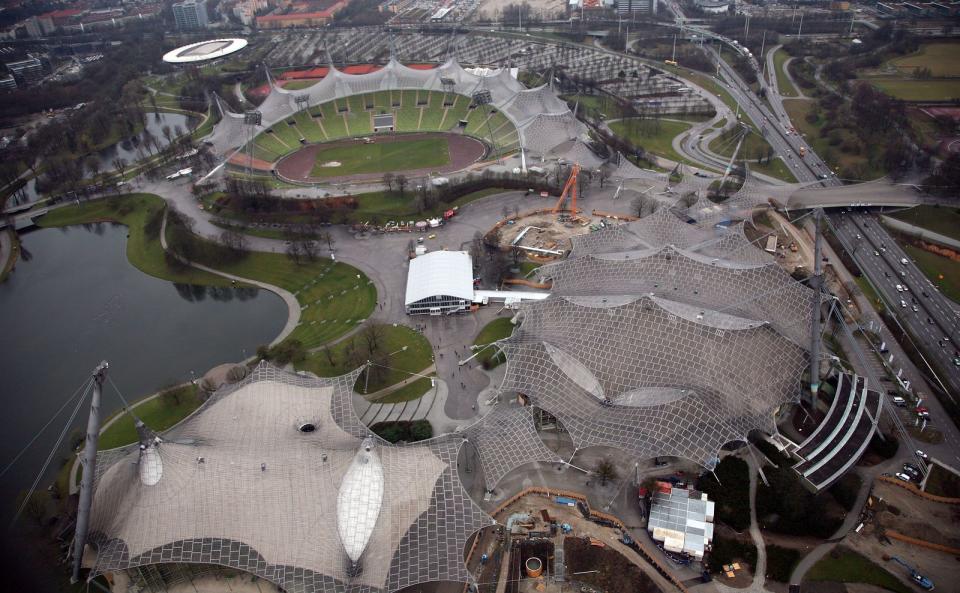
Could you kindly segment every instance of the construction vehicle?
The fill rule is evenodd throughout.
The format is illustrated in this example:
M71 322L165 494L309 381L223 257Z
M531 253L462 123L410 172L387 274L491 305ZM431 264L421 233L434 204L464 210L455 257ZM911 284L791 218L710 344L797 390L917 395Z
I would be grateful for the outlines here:
M558 215L563 209L563 205L569 193L571 202L569 210L571 218L575 218L577 214L577 180L581 168L579 164L573 163L571 170L570 175L552 212Z
M934 589L934 584L930 579L922 575L911 566L899 558L894 556L889 559L901 565L910 572L910 581L925 590L930 591Z

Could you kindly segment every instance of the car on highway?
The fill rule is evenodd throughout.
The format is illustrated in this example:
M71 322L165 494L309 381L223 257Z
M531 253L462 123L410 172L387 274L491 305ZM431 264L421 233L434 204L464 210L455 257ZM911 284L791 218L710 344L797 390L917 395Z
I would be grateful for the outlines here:
M901 472L898 472L894 474L896 478L908 483L912 482L912 480L910 476Z
M878 251L875 250L874 253L875 256L879 256L880 255Z
M894 396L892 399L893 404L897 406L898 407L906 407L906 401L903 397L899 396Z
M924 452L924 451L920 450L916 450L915 453L916 456L924 461L929 461L929 455Z
M918 312L918 307L915 305L912 306L912 311L914 312Z
M903 286L899 284L895 285L895 287L898 292L903 292L904 290Z
M901 308L905 308L907 307L907 303L905 301L901 300L900 299L900 304Z
M908 260L906 258L902 258L901 257L900 262L902 265L906 265L908 264Z

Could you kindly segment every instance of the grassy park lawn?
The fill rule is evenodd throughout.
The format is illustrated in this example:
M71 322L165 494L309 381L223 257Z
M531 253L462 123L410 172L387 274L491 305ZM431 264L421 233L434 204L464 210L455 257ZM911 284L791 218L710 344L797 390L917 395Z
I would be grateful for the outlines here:
M904 249L920 269L940 290L945 296L960 303L960 263L947 258L910 245L904 245Z
M133 408L133 413L154 431L161 432L175 425L199 407L202 402L199 396L199 390L196 385L188 384L169 389L160 395ZM103 451L137 442L138 437L132 416L120 411L121 416L101 434L98 448Z
M508 337L512 334L514 327L509 317L500 317L495 319L482 328L473 342L474 345L485 345ZM476 357L481 364L488 365L492 368L502 363L504 359L503 354L496 348L490 347L485 349Z
M651 119L629 118L612 122L609 127L616 135L626 139L635 145L643 147L646 151L677 162L687 162L684 158L672 148L672 139L693 127L689 123Z
M749 163L749 167L751 171L762 173L790 183L795 183L797 179L786 163L780 158L775 158L768 162L761 164L753 162Z
M372 217L378 216L384 219L394 219L398 220L413 219L421 219L438 215L455 206L462 206L478 199L511 190L506 190L498 188L488 188L464 195L449 203L441 204L422 213L418 212L413 197L413 191L408 189L405 196L401 196L396 192L372 192L354 196L358 203L358 208L351 212L351 220L358 221L368 220Z
M306 348L317 347L344 334L366 319L373 310L377 299L375 286L363 273L349 265L324 259L297 264L284 254L253 252L233 264L222 265L217 269L245 278L255 279L287 290L294 294L301 306L301 321L288 339L300 340Z
M900 70L906 75L912 75L915 69L922 68L929 68L933 77L960 77L960 61L956 60L960 49L960 43L952 42L932 42L930 43L923 43L918 51L909 55L893 59L888 62Z
M945 207L921 205L898 212L889 216L945 236L960 240L960 209Z
M952 100L960 97L960 79L924 79L902 78L870 78L870 82L884 92L897 99L908 101L921 101Z
M376 400L377 403L399 403L416 400L428 392L432 387L430 379L426 378L420 378L396 390L383 397Z
M790 56L781 47L774 55L774 63L778 89L782 97L794 97L799 96L797 90L791 82L785 71L784 65L786 61Z
M851 583L863 583L876 585L884 589L900 593L910 593L911 589L882 567L874 562L858 553L843 547L838 548L840 554L836 559L829 554L812 567L806 576L806 580Z
M411 377L411 373L421 373L433 363L431 345L421 334L406 326L384 324L376 326L382 333L378 340L379 345L382 351L390 354L387 366L390 367L379 380L375 380L373 374L367 386L367 392L372 393ZM366 344L363 331L357 335L329 346L329 358L326 349L310 353L305 361L297 365L298 369L312 372L320 376L327 377L342 375L356 368L356 363L347 356L347 352L351 345L361 351L366 353ZM357 390L362 393L365 381L362 375L357 384Z
M574 104L579 103L579 109L595 117L600 117L602 113L603 119L608 119L618 117L619 109L615 101L610 97L603 95L596 95L574 94L561 97L567 101Z
M314 177L329 177L435 167L446 165L449 161L449 148L446 138L440 137L398 142L360 144L334 147L320 150L316 155L316 162L311 172ZM332 161L340 162L341 166L325 167L321 165Z
M143 272L155 277L179 283L225 286L231 284L229 280L203 271L191 268L181 271L170 268L167 263L157 235L150 236L146 224L165 208L165 202L159 197L149 194L130 194L112 198L83 203L78 206L71 204L53 210L39 219L39 226L45 228L104 222L114 222L128 226L127 256L131 264Z

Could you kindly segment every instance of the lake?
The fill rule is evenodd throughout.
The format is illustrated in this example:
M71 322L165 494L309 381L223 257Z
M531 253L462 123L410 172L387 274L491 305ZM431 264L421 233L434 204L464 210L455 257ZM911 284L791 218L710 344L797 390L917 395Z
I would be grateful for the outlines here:
M22 255L9 279L0 285L0 322L4 343L0 364L5 421L0 438L0 468L4 467L84 381L101 359L110 362L109 375L124 397L131 402L164 387L199 377L218 364L242 360L278 335L287 320L287 309L281 298L270 292L251 288L209 288L175 284L146 275L131 265L125 255L127 227L101 223L57 229L43 229L22 235ZM0 520L7 520L18 492L30 485L69 415L69 409L45 431L38 441L0 481ZM106 418L123 404L108 381L104 388L102 417ZM86 423L88 406L82 407L72 425L82 430ZM48 473L52 478L68 451L60 450Z

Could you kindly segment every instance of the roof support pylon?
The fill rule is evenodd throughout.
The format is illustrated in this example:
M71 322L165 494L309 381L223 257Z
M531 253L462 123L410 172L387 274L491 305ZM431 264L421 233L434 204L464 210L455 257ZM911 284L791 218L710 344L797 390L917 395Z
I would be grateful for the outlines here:
M813 290L812 301L811 324L810 371L810 401L811 407L815 406L820 382L821 317L821 293L823 280L822 261L822 244L821 221L822 209L817 209L814 219L815 229L814 252L814 273L810 280L810 286Z
M84 548L86 543L89 527L92 502L92 492L96 468L97 450L100 427L100 406L102 391L102 386L108 366L107 362L103 361L94 370L92 374L92 395L84 448L82 460L83 471L80 489L78 511L74 542L72 550L73 558L73 565L71 582L75 583L79 580Z

